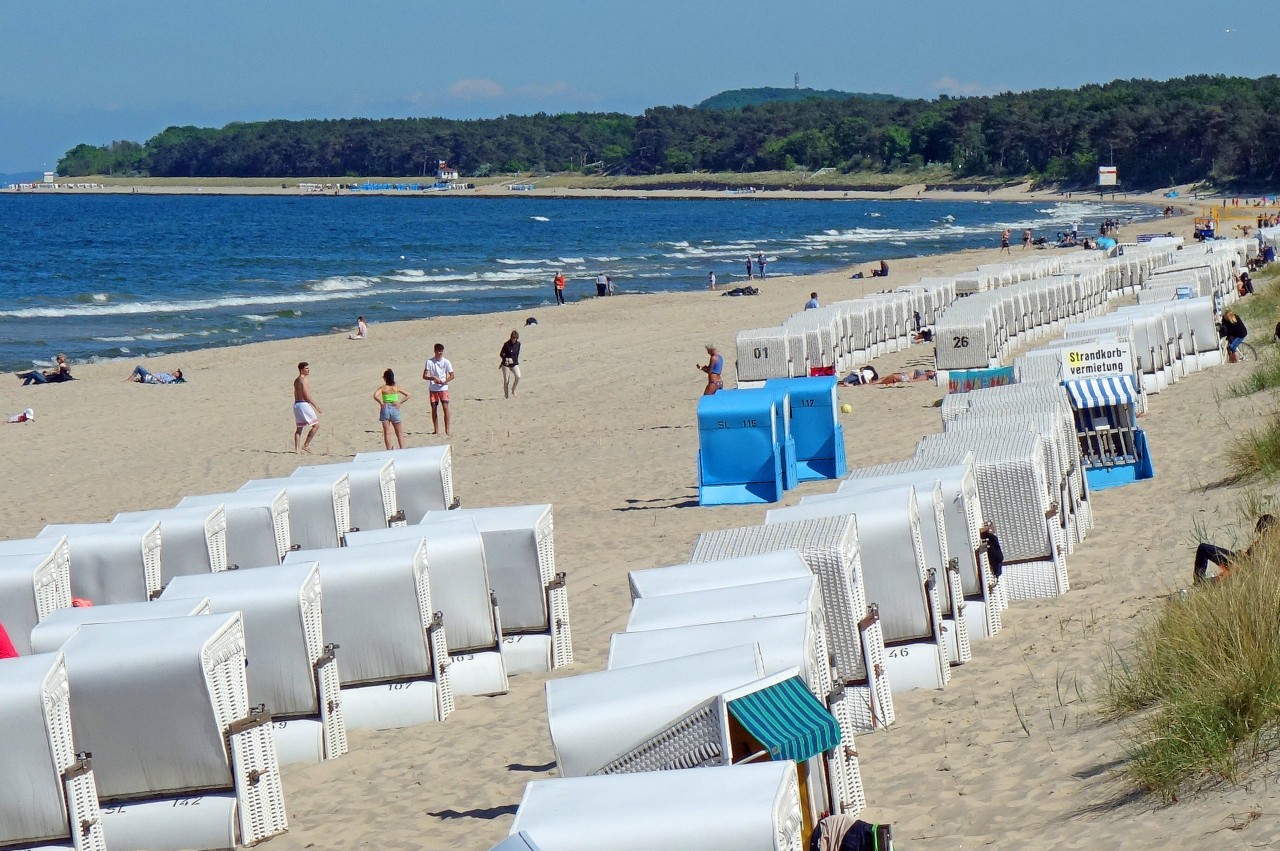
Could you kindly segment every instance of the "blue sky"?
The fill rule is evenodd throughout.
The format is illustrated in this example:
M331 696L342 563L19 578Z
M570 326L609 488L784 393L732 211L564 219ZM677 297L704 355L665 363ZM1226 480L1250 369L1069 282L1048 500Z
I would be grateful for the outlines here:
M929 97L1079 85L1134 77L1161 79L1203 73L1256 77L1275 72L1274 51L1280 25L1257 5L1168 0L1123 0L1107 4L1042 2L960 4L950 0L895 2L656 0L555 0L539 3L487 0L445 4L421 0L214 0L2 0L0 9L0 172L52 169L60 156L77 143L103 144L115 139L145 140L170 125L221 126L229 122L284 118L443 116L468 119L537 112L610 111L638 113L650 105L693 104L724 89L789 85L798 71L802 87Z

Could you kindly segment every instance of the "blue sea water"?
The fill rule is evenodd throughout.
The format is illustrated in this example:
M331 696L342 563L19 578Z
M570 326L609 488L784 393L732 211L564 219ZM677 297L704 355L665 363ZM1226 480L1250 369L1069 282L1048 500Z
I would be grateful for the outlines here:
M570 301L595 295L594 278L600 270L613 277L620 293L701 290L714 270L722 285L743 281L746 256L765 252L770 276L828 271L852 264L997 245L1001 229L1030 227L1051 237L1077 220L1091 234L1106 217L1150 217L1154 210L1135 204L1088 202L1001 202L715 199L619 199L56 195L0 193L0 369L47 365L60 350L76 361L130 358L323 333L352 326L358 313L372 322L517 309L535 311L552 303L551 278L563 269Z

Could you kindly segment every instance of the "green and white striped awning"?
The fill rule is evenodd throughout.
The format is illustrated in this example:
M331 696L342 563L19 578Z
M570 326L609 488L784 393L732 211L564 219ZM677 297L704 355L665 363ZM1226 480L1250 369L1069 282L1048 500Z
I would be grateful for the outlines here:
M793 677L728 703L728 711L747 731L767 748L772 758L801 761L834 748L840 743L841 735L837 722L828 710L819 702L798 677Z

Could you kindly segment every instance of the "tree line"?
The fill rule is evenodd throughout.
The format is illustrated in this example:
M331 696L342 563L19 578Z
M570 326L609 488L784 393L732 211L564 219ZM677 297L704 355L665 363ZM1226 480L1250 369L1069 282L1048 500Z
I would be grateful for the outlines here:
M639 117L615 113L541 114L466 121L435 118L236 122L221 128L170 127L144 143L117 141L104 146L78 145L57 163L61 175L117 174L162 177L339 177L431 175L441 159L469 177L528 171L575 171L595 164L611 174L638 175L832 168L845 172L906 170L941 164L958 177L1039 179L1070 184L1093 183L1098 165L1115 164L1125 185L1137 188L1207 180L1223 185L1267 186L1280 179L1280 77L1252 78L1200 75L1165 81L1127 80L1069 90L1049 89L976 97L905 100L861 97L774 102L731 109L653 107Z

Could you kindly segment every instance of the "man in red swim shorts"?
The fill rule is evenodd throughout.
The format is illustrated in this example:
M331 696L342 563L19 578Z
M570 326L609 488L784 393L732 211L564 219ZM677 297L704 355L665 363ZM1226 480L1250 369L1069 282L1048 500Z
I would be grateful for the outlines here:
M430 400L433 428L433 434L439 434L438 410L443 405L444 428L446 436L451 436L448 384L455 376L451 362L444 357L444 345L436 342L433 357L426 361L422 377L429 382Z

